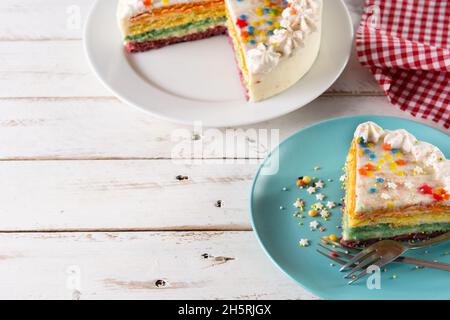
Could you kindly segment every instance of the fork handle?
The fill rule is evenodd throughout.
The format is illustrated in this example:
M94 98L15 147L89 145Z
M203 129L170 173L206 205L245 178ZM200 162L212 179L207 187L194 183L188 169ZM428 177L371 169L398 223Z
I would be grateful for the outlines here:
M414 249L426 247L431 245L439 243L450 239L450 232L447 232L443 234L432 238L428 240L427 240L412 244L408 244L408 248L410 249Z
M398 262L412 264L423 267L428 267L446 271L450 271L450 264L435 262L419 259L412 258L406 257L400 257L395 260L395 262Z

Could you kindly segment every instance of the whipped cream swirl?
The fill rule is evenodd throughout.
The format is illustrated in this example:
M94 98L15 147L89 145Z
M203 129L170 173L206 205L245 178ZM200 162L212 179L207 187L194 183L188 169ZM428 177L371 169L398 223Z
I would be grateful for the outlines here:
M278 29L274 31L274 35L270 39L270 43L275 47L277 51L282 52L286 56L290 56L295 48L303 45L304 36L303 32L299 31L294 31L291 29Z
M355 131L354 136L356 138L363 138L365 142L370 142L377 143L379 140L384 134L384 130L379 126L376 123L368 121L370 122L363 123L359 125Z
M280 58L291 56L294 50L299 47L303 47L307 35L317 30L320 22L320 0L288 0L289 5L290 6L283 10L280 24L281 28L274 30L274 34L269 37L269 47L273 47L274 51L281 55L277 59L277 64ZM268 66L267 68L259 66L252 66L252 62L250 62L250 70L267 70L259 72L268 72L273 69L272 65ZM273 62L273 57L269 60Z
M270 72L278 63L280 59L281 54L275 51L273 46L269 46L260 43L257 47L248 51L248 57L249 67L252 72L257 73L263 73Z
M414 145L418 142L415 136L414 136L405 130L403 129L398 129L400 130L391 131L387 131L384 140L385 143L391 145L392 148L399 149L406 152L412 152Z

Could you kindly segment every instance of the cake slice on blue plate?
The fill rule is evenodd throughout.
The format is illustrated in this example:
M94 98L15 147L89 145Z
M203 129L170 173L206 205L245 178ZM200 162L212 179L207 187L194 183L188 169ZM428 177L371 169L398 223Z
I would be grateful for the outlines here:
M344 187L346 191L344 202L342 221L342 243L349 245L361 245L385 238L407 240L424 238L448 231L450 231L450 162L437 147L425 142L419 141L410 133L402 129L393 131L385 130L373 122L367 122L357 126L345 166Z

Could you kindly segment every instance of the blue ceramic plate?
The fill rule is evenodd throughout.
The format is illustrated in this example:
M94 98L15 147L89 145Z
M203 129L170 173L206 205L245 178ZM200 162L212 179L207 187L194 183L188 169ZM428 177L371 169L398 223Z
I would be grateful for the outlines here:
M329 265L331 261L314 251L322 236L333 233L339 235L340 207L335 207L328 222L316 217L327 230L323 232L310 230L308 223L314 219L306 215L310 205L317 202L314 196L295 186L297 177L308 175L323 180L326 185L321 192L327 196L326 200L339 202L344 193L340 188L339 178L342 174L342 169L353 133L358 124L367 121L373 121L387 129L396 129L403 128L416 135L419 140L423 140L438 146L449 159L450 153L450 139L448 135L425 125L404 119L376 116L360 116L334 119L317 124L298 132L287 139L267 157L257 172L252 188L250 202L252 223L258 239L268 255L278 267L307 290L322 298L329 299L450 299L450 273L444 271L429 269L416 269L414 265L390 264L381 273L381 289L369 289L364 280L349 287L336 266ZM450 242L425 250L410 252L407 256L450 263ZM298 196L306 201L304 218L294 217L295 208L293 204ZM302 238L308 238L311 242L310 247L300 247L298 241ZM313 170L317 166L321 166L320 170Z

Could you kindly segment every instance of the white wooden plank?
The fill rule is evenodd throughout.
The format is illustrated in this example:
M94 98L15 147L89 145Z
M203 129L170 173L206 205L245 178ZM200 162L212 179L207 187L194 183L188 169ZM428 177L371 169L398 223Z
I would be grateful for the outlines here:
M278 142L270 140L257 143L245 138L252 135L250 129L278 129L281 140L301 128L329 118L348 115L368 114L389 115L412 118L408 114L389 104L385 97L322 97L307 106L283 117L255 125L241 128L239 148L226 144L220 139L213 139L215 131L225 133L224 128L219 131L204 130L200 140L192 142L192 134L198 130L188 126L179 126L153 117L113 99L0 99L0 159L6 160L23 159L136 159L187 158L255 157L260 158ZM243 144L248 146L248 151L242 148ZM428 120L428 124L435 125Z
M248 196L253 175L256 170L256 164L206 163L195 165L184 165L175 163L170 160L154 161L142 160L138 161L0 161L0 217L0 231L25 231L122 230L251 230L248 214ZM175 178L180 175L187 176L188 180L180 181ZM221 207L216 205L221 199Z
M3 0L0 3L0 19L2 26L0 29L0 41L35 40L56 40L81 39L82 35L82 27L90 8L94 1L89 0Z
M2 41L0 45L0 87L0 97L50 97L111 96L110 92L99 82L91 71L85 58L81 41L18 41L12 42Z
M0 299L180 299L313 299L314 297L285 276L271 264L260 248L251 232L199 232L179 233L165 232L151 233L78 233L34 234L0 234L0 281L2 285L0 292Z

